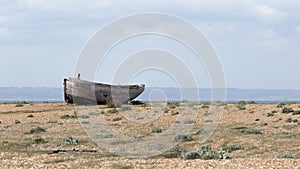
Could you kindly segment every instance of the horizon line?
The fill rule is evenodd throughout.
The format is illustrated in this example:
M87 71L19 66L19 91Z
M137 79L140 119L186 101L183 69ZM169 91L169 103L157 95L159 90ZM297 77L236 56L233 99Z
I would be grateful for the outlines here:
M215 88L215 90L220 89L224 89L229 90L227 89L244 90L300 90L300 87L299 89L289 88L245 88L231 87L228 87L224 88ZM42 86L34 86L36 87L28 86L0 86L0 88L49 88L62 89L63 87L64 86L58 87ZM147 86L144 88L173 88L190 89L194 89L195 87L180 87L164 86ZM210 90L214 88L203 87L199 88L196 87L198 89L205 89Z

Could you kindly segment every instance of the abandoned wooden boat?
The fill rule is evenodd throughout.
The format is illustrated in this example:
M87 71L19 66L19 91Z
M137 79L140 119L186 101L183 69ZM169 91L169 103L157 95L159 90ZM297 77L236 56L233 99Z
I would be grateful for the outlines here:
M127 103L137 97L143 92L145 88L145 84L137 85L111 85L107 84L90 82L85 80L81 80L78 75L78 78L72 78L64 79L64 98L65 102L69 103L80 104L106 104L112 101L120 103Z

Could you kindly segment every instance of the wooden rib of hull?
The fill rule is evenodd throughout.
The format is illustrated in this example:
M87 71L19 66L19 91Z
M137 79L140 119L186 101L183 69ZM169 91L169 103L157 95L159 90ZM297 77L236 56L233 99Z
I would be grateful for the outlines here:
M64 98L65 102L69 103L82 104L105 104L111 101L122 103L126 103L131 100L135 99L137 97L143 92L145 88L145 84L139 85L111 85L99 83L95 83L87 81L74 78L70 78L68 79L64 79Z

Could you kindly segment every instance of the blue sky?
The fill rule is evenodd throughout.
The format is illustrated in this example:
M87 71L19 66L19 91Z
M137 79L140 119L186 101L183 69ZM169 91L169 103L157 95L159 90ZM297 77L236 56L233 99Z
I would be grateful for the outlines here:
M0 86L32 86L61 87L63 77L73 76L76 62L81 50L86 42L93 34L107 23L125 16L145 12L162 12L178 16L193 24L207 36L215 47L222 62L225 74L227 87L255 89L259 88L272 89L300 89L299 67L300 59L300 2L296 0L242 0L214 0L166 1L150 0L142 1L134 0L130 1L80 0L0 0ZM165 81L154 80L158 76L165 77L154 72L148 72L136 78L136 83L145 81L152 86L173 86L166 76ZM199 68L199 75L203 75L204 82L201 83L200 87L210 87L203 68ZM132 42L131 46L148 41L152 38L145 37ZM170 41L168 45L160 44L161 48L179 48ZM109 81L109 74L102 76L99 70L99 81ZM149 46L141 44L140 48ZM123 50L131 47L127 45ZM114 51L118 54L123 52ZM196 66L191 63L191 67ZM179 54L183 54L183 50Z

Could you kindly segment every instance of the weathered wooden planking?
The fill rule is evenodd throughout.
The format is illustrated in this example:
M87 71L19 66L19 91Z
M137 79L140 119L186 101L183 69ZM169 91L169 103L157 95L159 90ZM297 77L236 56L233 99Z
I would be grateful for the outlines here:
M88 104L88 103L103 104L107 103L110 101L118 102L122 103L126 103L129 101L134 99L138 96L143 92L145 88L145 84L137 85L112 85L99 83L95 83L87 81L74 78L70 78L68 79L64 79L64 92L65 102L69 103Z

